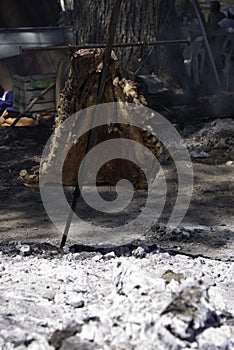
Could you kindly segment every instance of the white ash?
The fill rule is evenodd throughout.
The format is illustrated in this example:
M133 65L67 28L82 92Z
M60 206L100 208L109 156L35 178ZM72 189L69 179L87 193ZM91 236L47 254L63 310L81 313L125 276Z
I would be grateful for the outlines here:
M21 255L11 256L0 253L0 275L1 279L0 294L0 349L56 349L50 340L57 329L66 335L60 341L59 349L71 350L79 346L89 349L159 349L204 349L230 350L234 348L234 302L233 263L198 257L194 258L178 254L174 256L167 253L147 253L145 248L141 248L145 254L139 260L134 256L124 256L118 257L112 252L102 256L100 253L87 253L84 260L82 253L57 255L53 257L27 256ZM72 334L66 334L66 327L75 322L77 326Z

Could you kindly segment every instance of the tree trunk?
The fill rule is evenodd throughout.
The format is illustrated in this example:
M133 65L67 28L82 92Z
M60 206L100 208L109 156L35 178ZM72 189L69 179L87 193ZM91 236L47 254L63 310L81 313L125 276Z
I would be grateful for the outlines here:
M148 0L147 5L145 0L128 1L124 0L122 4L118 28L116 34L116 42L124 43L129 41L133 42L144 41L177 39L181 37L175 7L175 0ZM148 74L155 72L164 82L166 86L170 86L173 89L180 89L187 90L189 86L189 78L187 74L183 63L182 50L181 45L173 46L168 46L164 46L132 48L123 48L115 50L117 55L120 60L121 66L131 72L141 74ZM105 43L107 25L108 25L114 0L107 1L91 0L74 0L74 23L77 33L77 44L98 43Z

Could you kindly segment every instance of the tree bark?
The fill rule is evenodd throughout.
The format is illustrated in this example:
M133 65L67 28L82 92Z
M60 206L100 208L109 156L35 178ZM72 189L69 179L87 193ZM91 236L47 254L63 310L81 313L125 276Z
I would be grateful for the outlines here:
M181 38L175 7L175 0L141 0L129 1L125 0L122 5L118 27L116 33L116 42L131 42L174 39ZM179 89L188 90L190 86L189 79L184 66L181 46L168 46L147 47L116 49L116 53L120 61L122 68L134 73L138 70L138 74L150 74L154 72L164 81L165 85L177 90ZM106 35L107 26L109 22L112 8L114 1L84 0L74 0L74 23L77 33L77 44L98 43L104 43Z

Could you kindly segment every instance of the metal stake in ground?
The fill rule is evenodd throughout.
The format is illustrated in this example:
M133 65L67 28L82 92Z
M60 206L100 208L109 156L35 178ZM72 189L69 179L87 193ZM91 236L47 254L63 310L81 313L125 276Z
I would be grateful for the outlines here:
M102 103L103 98L105 90L106 82L111 56L112 49L113 47L117 24L121 6L122 0L116 0L112 12L110 22L107 33L107 37L106 50L105 48L103 67L101 75L98 94L97 103L98 104ZM77 180L74 192L70 211L67 220L62 238L60 247L63 248L66 243L67 238L75 209L77 204L78 199L80 196L80 188ZM94 143L94 131L91 126L86 147L85 156L89 152L92 147ZM84 166L81 173L85 174ZM81 174L82 180L84 178ZM83 184L83 180L82 182L81 186Z

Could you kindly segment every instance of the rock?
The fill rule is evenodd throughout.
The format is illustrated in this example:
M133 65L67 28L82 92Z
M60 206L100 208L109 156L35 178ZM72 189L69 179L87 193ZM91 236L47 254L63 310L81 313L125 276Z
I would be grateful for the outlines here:
M86 341L82 340L78 337L77 336L73 336L68 338L63 341L62 346L60 349L61 350L91 350L98 349L97 345L96 345L93 343Z
M28 245L21 245L23 246L19 246L19 250L22 255L27 256L31 254L31 247Z
M125 264L118 265L115 273L114 274L115 284L118 294L127 296L132 294L134 290L139 292L138 293L142 295L147 295L152 288L154 291L161 292L165 291L165 282L160 278L155 277L153 274L146 273L142 275L141 271L139 270L139 266L129 263L123 263Z
M144 258L146 255L146 253L144 249L145 248L139 247L138 248L132 251L132 256L135 256L133 257L141 259Z
M56 250L51 250L49 253L50 256L55 256L59 254L60 253Z
M68 305L72 306L74 308L83 308L85 304L84 300L76 300L73 299L69 300L65 303Z
M48 343L56 349L60 349L65 339L69 338L81 331L81 326L74 321L73 321L65 328L61 330L55 330L53 334Z
M234 165L234 162L232 161L227 161L226 164L227 166L231 166Z
M164 325L172 334L180 339L192 342L197 338L195 337L203 331L203 330L212 326L216 327L220 325L219 317L209 302L208 294L206 288L204 291L202 288L195 286L191 286L183 289L166 308L161 314L166 316Z
M63 248L63 252L66 254L70 253L70 249L69 246L65 245Z
M162 278L167 282L165 283L170 283L172 279L173 279L178 282L181 282L182 279L184 279L184 275L181 273L176 273L169 269L170 270L167 270L163 273Z
M200 152L192 151L191 150L190 155L192 158L208 158L209 156L209 154L203 151Z
M102 256L104 257L101 257L105 260L110 260L116 258L116 255L114 251L110 252Z
M149 246L143 243L140 243L139 246L144 249L144 250L146 253L150 253L151 250L150 250Z
M56 294L55 291L51 290L46 290L48 291L45 291L42 295L43 298L49 300L49 301L53 301L55 297Z
M118 247L116 250L116 254L119 258L121 256L125 256L127 257L131 256L131 252L129 248L126 246L120 246L122 247Z

